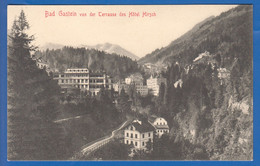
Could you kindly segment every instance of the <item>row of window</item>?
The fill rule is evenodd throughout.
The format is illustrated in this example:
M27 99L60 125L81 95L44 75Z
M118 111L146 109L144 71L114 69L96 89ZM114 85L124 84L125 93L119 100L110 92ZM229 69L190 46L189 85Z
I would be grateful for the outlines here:
M84 79L86 80L82 79L81 80L79 79L61 79L61 83L88 83L88 79Z
M88 70L86 69L67 69L68 72L88 72Z
M61 79L61 83L88 83L88 79ZM103 79L91 79L90 78L89 83L103 83L104 81ZM109 81L107 80L106 80L107 83Z
M90 79L89 82L92 83L103 83L105 81L102 79ZM106 81L108 81L107 79Z
M89 85L90 88L103 88L101 87L109 88L109 85L104 85L106 86L102 85Z
M138 142L135 142L126 140L126 144L132 144L133 146L133 144L137 147L138 146ZM145 146L145 142L142 142L142 146L144 147Z
M91 77L103 77L105 75L101 74L90 74Z
M71 74L65 73L67 74L61 74L60 77L104 77L104 75L102 74L91 74L89 75L88 73L80 74Z
M103 86L105 85L89 85L89 88L92 89L106 87L104 88L109 88L109 85ZM88 85L75 85L76 88L82 88L80 89L86 88L84 89L88 88Z
M131 133L130 136L130 138L133 138L133 133ZM129 133L126 133L126 137L129 137ZM148 133L148 137L151 137L151 133ZM138 138L138 134L135 134L135 138ZM146 137L145 136L145 134L142 134L142 138Z
M67 74L61 74L60 77L89 77L89 74L69 74L65 73Z
M165 122L161 123L162 122L158 123L157 121L157 125L160 125L158 124L162 125L166 125L166 123Z
M167 130L157 130L157 132L163 133L167 133L169 131Z

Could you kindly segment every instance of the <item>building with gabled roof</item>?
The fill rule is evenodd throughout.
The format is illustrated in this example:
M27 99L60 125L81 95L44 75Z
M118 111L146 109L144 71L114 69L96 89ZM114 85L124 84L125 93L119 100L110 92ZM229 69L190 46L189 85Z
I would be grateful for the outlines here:
M126 144L133 145L134 149L142 150L146 150L146 146L148 141L150 141L152 144L153 140L154 127L147 121L134 120L134 121L125 127L124 132L124 143Z
M164 118L155 116L154 114L153 116L149 117L149 121L153 126L155 128L156 134L157 134L159 138L164 134L168 134L169 132L169 127L167 122Z

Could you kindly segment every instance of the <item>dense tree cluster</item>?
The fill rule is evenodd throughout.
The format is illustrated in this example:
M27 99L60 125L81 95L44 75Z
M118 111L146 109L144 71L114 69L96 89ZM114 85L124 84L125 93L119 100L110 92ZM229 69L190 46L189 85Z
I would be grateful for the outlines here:
M31 58L31 52L36 50L30 43L35 39L27 34L27 29L29 29L29 24L26 19L25 14L22 10L19 18L14 21L13 27L9 37L8 58L8 160L67 160L80 150L83 145L108 134L116 127L124 121L124 117L119 114L114 104L113 91L108 91L103 88L95 98L91 98L83 94L78 92L72 95L65 95L60 93L60 88L57 83L48 75L44 69L38 69L35 62ZM63 122L55 122L61 119L71 119Z
M31 52L35 49L31 44L34 38L25 32L30 28L25 16L25 12L21 11L19 18L14 21L11 33L9 37L8 58L8 160L29 160L62 159L66 158L66 152L63 148L65 141L61 127L53 122L57 114L57 107L59 90L59 86L49 77L45 71L37 68L35 62L30 58Z
M151 105L156 105L151 109L152 113L165 117L171 126L170 139L174 143L181 143L183 139L193 146L198 146L202 147L203 156L209 159L218 160L251 160L253 155L253 114L252 105L253 93L252 45L252 6L242 5L223 13L219 16L205 22L195 31L173 42L169 46L156 51L140 61L156 62L158 61L173 62L164 75L167 79L167 85L162 85L158 99L151 101ZM195 62L194 60L197 56L205 51L209 51L210 55ZM223 78L220 78L222 72L218 69L223 69L229 74ZM188 157L184 159L197 159ZM171 150L166 148L165 152ZM181 84L177 82L181 79Z
M131 152L131 145L127 145L116 140L117 141L112 141L112 142L105 146L101 149L99 149L90 155L91 156L84 157L80 160L129 160L132 158L128 156Z
M106 71L108 75L112 76L116 80L124 78L130 74L130 73L134 73L140 70L136 61L131 60L130 58L124 56L120 56L116 54L109 54L104 52L93 49L79 48L75 48L66 46L61 49L51 50L48 49L44 51L37 51L35 54L36 57L40 57L46 60L49 65L51 69L55 69L61 72L68 68L78 67L79 68L88 68L94 71Z
M8 54L8 159L22 160L67 159L83 145L107 134L115 127L124 121L126 115L145 119L151 114L164 117L168 122L171 130L168 136L164 135L160 139L156 137L149 148L153 149L149 154L142 151L137 151L132 159L143 160L251 160L253 155L253 108L252 31L252 7L243 5L230 10L199 25L185 36L171 43L168 47L156 50L152 54L141 60L152 62L163 61L171 64L166 71L161 74L167 79L167 84L160 84L160 90L158 98L150 95L143 97L136 93L134 85L127 93L124 88L116 98L113 91L108 91L103 88L95 98L83 95L75 96L60 96L59 87L47 74L44 70L39 70L29 56L34 49L31 45L33 37L26 34L29 25L22 10L20 17L14 23L9 43ZM41 57L47 60L51 68L62 71L69 67L87 67L93 70L105 70L110 75L119 79L133 72L140 71L136 62L128 58L93 50L82 48L65 47L57 50L48 50L36 53L36 57ZM113 142L95 153L99 159L111 160L128 159L129 147L119 142ZM52 122L58 119L66 118L80 116L80 118L69 121L62 125ZM199 54L206 51L210 52L208 56L195 61Z

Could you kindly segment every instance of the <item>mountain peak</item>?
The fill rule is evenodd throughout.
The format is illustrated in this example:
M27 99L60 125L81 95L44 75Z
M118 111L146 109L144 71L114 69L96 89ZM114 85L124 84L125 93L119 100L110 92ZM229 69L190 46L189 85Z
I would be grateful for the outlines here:
M113 44L106 42L106 43L94 45L95 46L83 45L82 46L88 49L94 49L106 52L112 54L114 53L119 55L128 57L132 59L133 60L137 60L140 58L129 51L125 49L118 45L114 44Z

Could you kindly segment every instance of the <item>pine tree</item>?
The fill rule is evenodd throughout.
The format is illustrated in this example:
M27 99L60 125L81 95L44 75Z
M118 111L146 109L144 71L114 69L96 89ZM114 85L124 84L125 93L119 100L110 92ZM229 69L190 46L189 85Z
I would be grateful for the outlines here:
M27 34L27 30L29 29L29 24L26 19L25 13L21 11L19 18L14 21L11 33L9 36L8 59L8 160L43 160L62 159L66 153L65 150L61 150L64 142L61 140L62 132L59 126L52 121L56 118L57 102L59 91L58 84L50 78L45 71L37 68L35 62L29 57L31 57L30 53L36 49L31 43L34 39L34 37Z
M124 88L123 88L120 93L119 97L118 98L118 102L117 107L120 113L121 112L126 113L130 112L131 108L128 95L126 94Z

